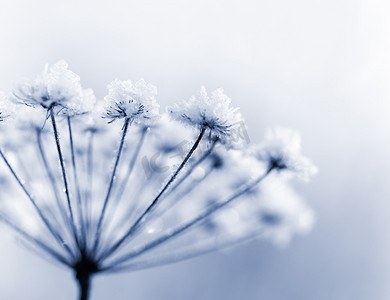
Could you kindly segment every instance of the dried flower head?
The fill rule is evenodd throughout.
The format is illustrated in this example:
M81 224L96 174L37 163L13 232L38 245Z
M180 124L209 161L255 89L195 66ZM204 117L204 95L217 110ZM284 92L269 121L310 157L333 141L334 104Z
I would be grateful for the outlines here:
M148 126L154 123L158 119L159 113L159 105L156 101L155 97L157 94L157 90L155 86L147 83L142 79L133 84L131 80L123 81L115 80L108 85L109 94L105 97L106 105L106 109L103 115L104 118L108 118L112 122L118 119L125 118L130 119L131 122Z
M18 86L13 92L13 99L17 102L32 106L41 106L47 109L55 107L58 107L63 110L65 114L72 115L86 113L94 102L95 98L91 89L84 90L81 86L80 77L72 71L68 69L68 65L65 61L61 60L49 68L47 64L43 73L39 75L33 80L28 80Z
M238 111L239 108L231 107L231 99L225 95L222 89L217 89L209 96L204 86L202 86L197 96L193 96L187 101L183 101L167 108L174 119L181 121L187 125L194 126L200 129L209 129L212 135L219 138L221 142L227 142L230 137L232 127L240 121L242 120L241 115Z
M301 139L299 133L296 132L290 129L283 128L267 129L265 136L265 140L260 146L255 149L255 154L259 160L264 161L268 166L269 171L272 169L280 171L286 171L286 173L292 174L304 180L308 180L318 172L317 168L313 165L309 159L301 154Z
M310 228L312 221L311 211L281 183L273 179L285 179L278 171L284 171L306 178L317 170L300 152L300 136L289 130L278 129L267 133L265 143L251 151L230 147L231 141L238 137L250 141L233 130L236 123L242 121L237 109L230 106L230 99L219 89L208 96L204 88L187 102L173 106L168 110L174 118L199 130L195 139L191 130L165 116L159 118L159 106L155 100L156 88L142 80L135 83L116 80L109 84L104 108L98 103L94 105L93 91L81 89L79 77L67 69L67 64L61 61L30 82L20 86L13 96L23 109L16 110L15 122L7 122L0 136L0 220L20 234L35 250L69 268L74 274L80 288L80 299L88 300L91 279L97 274L139 269L178 261L199 255L264 234L270 238L287 241L292 235ZM0 93L0 122L10 115L6 97ZM111 122L122 119L108 127L102 116ZM57 122L58 114L64 114L68 117Z

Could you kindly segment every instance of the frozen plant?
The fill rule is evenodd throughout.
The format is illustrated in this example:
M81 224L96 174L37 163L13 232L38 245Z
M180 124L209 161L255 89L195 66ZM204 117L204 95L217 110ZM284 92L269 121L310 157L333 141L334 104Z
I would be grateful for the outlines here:
M246 145L243 140L247 135L241 115L221 89L209 94L203 86L198 95L168 108L166 113L160 114L156 88L142 79L136 82L115 80L108 85L108 94L103 101L96 101L92 89L82 89L79 76L69 70L66 62L61 61L46 70L35 79L24 82L8 95L0 93L0 187L0 220L19 234L31 249L39 253L42 257L72 270L79 285L79 300L89 299L92 276L97 274L130 271L179 261L261 236L286 244L294 234L307 232L313 224L313 213L292 190L288 182L295 178L307 180L316 172L316 168L301 153L299 135L291 130L278 128L267 132L264 142L258 145Z

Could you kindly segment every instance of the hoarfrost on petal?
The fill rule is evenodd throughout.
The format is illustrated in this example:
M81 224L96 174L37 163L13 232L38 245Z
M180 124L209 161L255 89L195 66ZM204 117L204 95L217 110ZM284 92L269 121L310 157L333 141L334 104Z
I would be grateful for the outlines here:
M33 80L26 80L18 85L13 92L13 100L19 103L25 104L29 106L41 106L47 109L58 106L63 114L70 115L75 115L84 113L89 110L91 105L94 101L94 96L92 90L84 90L81 85L79 76L70 70L68 69L68 65L63 59L49 68L47 64L43 73L39 75Z
M313 165L309 159L301 154L301 139L299 133L287 128L277 128L273 129L270 129L266 131L264 143L254 149L255 155L259 160L264 162L268 165L268 169L274 169L280 171L287 171L286 173L294 175L297 177L307 181L318 172L318 168Z
M192 96L188 101L184 101L173 105L167 108L168 111L174 119L178 120L188 125L196 127L200 129L206 128L209 129L211 134L219 138L222 143L228 142L231 134L231 128L242 120L241 114L238 112L238 108L231 107L231 99L226 95L224 93L222 89L217 89L208 96L206 89L203 85L196 96Z
M155 121L159 119L159 104L156 102L157 88L150 84L146 83L144 79L140 79L134 85L131 80L123 81L116 79L108 85L108 95L104 98L106 102L106 108L103 117L108 119L112 122L118 119L127 118L136 123L147 126L153 125Z

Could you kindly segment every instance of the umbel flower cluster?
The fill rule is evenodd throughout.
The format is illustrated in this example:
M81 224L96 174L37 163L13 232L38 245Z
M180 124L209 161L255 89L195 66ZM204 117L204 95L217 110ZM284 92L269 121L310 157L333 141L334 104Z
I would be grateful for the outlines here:
M30 248L45 258L72 270L79 285L80 299L88 299L92 275L111 272L130 271L179 261L261 236L282 243L288 242L292 235L307 232L313 224L313 213L293 191L289 182L295 178L307 180L317 171L307 158L301 155L300 136L291 130L279 128L267 131L264 142L257 145L249 144L241 115L221 88L209 94L203 86L196 96L167 108L163 114L156 100L157 88L142 79L136 82L115 80L108 85L108 94L103 101L96 101L93 90L82 88L79 76L69 70L66 62L61 61L48 68L35 79L23 82L9 94L0 93L0 220L19 234Z

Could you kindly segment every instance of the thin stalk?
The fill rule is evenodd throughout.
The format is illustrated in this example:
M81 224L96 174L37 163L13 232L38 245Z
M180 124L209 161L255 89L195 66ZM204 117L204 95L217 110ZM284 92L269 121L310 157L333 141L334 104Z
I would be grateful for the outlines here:
M37 246L52 257L58 261L70 267L71 266L67 259L55 250L38 239L34 237L28 233L11 221L5 216L2 214L0 214L0 220L12 229L18 233L33 244Z
M20 168L20 172L27 182L32 182L32 179L22 158L17 148L15 152L14 150L14 154L15 154L17 159L18 165Z
M99 258L100 261L115 252L125 240L133 234L143 220L148 215L158 202L161 197L164 193L174 181L179 173L181 171L197 148L205 132L205 127L200 132L198 137L190 150L180 165L174 173L170 178L166 184L152 202L142 214L136 220L126 233L124 234L122 238L117 241L109 250L104 252Z
M211 175L214 168L210 168L205 174L202 178L192 181L189 184L184 191L181 191L180 193L173 197L173 198L164 208L158 215L157 213L157 217L160 217L170 210L189 194L203 182L207 179L207 177Z
M215 147L218 141L218 139L214 139L212 142L212 143L208 150L202 155L200 159L198 159L195 163L191 165L187 171L175 184L171 189L171 193L172 192L184 182L184 180L190 176L197 166L198 166L211 154Z
M37 142L39 153L45 169L47 177L48 177L53 193L57 203L58 209L63 220L66 225L70 225L69 220L67 216L64 212L64 209L56 183L54 175L51 169L50 168L44 148L42 143L41 132L38 128L36 132L37 138ZM66 245L64 245L64 247L69 247ZM70 249L69 250L71 253Z
M130 120L129 118L126 118L124 123L122 136L121 139L116 158L110 181L104 202L101 214L100 215L97 225L96 233L95 238L93 249L93 253L95 253L99 243L101 232L101 228L102 224L105 214L107 206L111 193L113 185L116 172L119 162L123 148L126 135L129 126Z
M116 195L116 199L120 200L131 176L133 170L137 159L144 141L147 132L147 128L144 128L142 132L139 140L137 145L130 162L129 166L125 175L124 179L121 184Z
M43 213L39 206L37 204L35 200L16 173L3 153L1 149L0 150L0 155L15 179L34 207L36 211L48 230L59 244L60 245L69 251L65 245L63 239L59 233L55 231L52 225ZM70 254L72 254L71 251Z
M183 250L166 255L158 257L150 258L144 260L131 263L122 266L118 266L113 268L108 267L104 267L99 270L103 273L115 273L142 270L159 266L176 263L204 255L210 253L214 252L220 249L232 247L252 240L257 238L263 234L263 232L258 232L254 233L248 234L238 239L225 239L224 241L215 243L202 243L195 246L191 246L189 250Z
M132 220L134 216L138 211L139 205L143 202L142 198L144 195L145 190L149 189L156 184L157 179L154 175L157 173L152 173L152 177L148 179L148 184L144 181L139 181L133 185L137 187L131 196L131 199L137 199L137 201L131 201L129 207L126 208L126 212L122 212L122 217L116 222L116 226L112 229L110 233L107 234L108 240L106 241L106 245L110 245L114 243L116 239L115 240L115 235L123 229L123 224L131 223L128 220ZM105 248L103 252L107 251L109 250Z
M122 182L115 196L116 201L120 201L123 194L126 188L128 182L132 174L133 170L141 149L144 142L147 131L147 128L143 128L140 138L138 142L135 150L133 154L126 173ZM131 218L131 214L134 209L132 204L132 209L129 210L129 214L124 214L124 216L122 220L122 222L116 222L122 226ZM116 210L118 206L119 205L115 205L110 213L111 213L111 216L115 215ZM118 232L118 226L116 226L112 232ZM141 187L146 185L137 185Z
M50 115L52 123L53 130L59 158L62 175L65 189L65 191L67 202L70 217L71 227L72 225L73 234L75 238L76 243L80 248L80 244L74 219L74 217L70 197L67 178L65 166L61 148L59 135L58 132L54 113L53 108L50 108Z
M76 191L77 202L78 210L78 216L81 228L81 235L83 246L85 249L86 243L86 235L85 224L83 216L83 209L81 199L81 194L79 181L77 173L76 162L74 147L72 130L70 117L68 115L67 120L68 127L69 133L70 145L72 164L73 170L73 174Z
M127 261L144 253L178 236L195 225L199 223L204 220L212 214L218 210L224 207L230 203L234 200L250 191L253 187L260 183L270 172L273 169L269 169L266 173L244 186L238 191L226 200L216 204L212 206L207 210L201 214L197 217L174 230L146 244L141 247L130 252L120 257L112 263L109 267L115 267L122 263Z
M93 147L94 133L90 132L89 138L88 140L86 170L87 168L87 180L85 196L85 208L84 212L85 214L85 218L86 232L89 233L91 225L90 214L91 207L90 203L92 195L93 175ZM86 243L88 248L88 235L86 238Z

